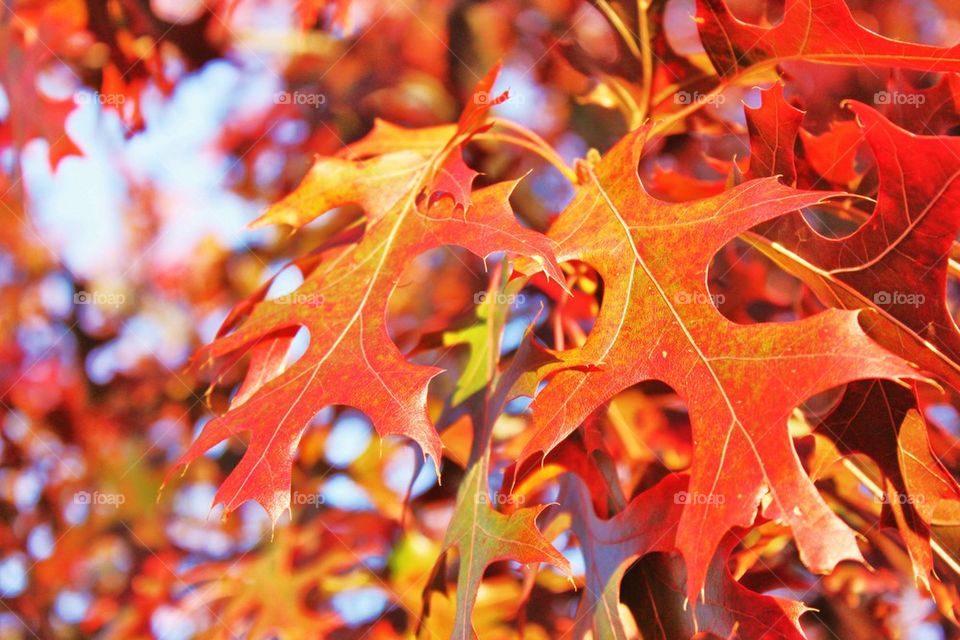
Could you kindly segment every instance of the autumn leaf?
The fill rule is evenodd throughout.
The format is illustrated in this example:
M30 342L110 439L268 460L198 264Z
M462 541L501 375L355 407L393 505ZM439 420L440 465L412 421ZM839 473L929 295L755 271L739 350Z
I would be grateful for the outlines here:
M450 638L480 638L473 624L473 611L485 570L490 564L499 560L511 560L524 564L550 563L568 575L571 571L569 561L554 548L536 526L538 517L549 505L523 506L524 498L511 495L505 490L491 493L488 483L494 423L509 400L534 391L536 380L527 363L552 361L549 355L533 343L529 327L525 339L513 360L501 372L499 349L471 348L471 366L463 373L467 380L483 378L486 393L472 395L458 408L467 410L473 426L471 453L439 557L434 567L434 576L424 591L425 609L429 609L431 592L446 591L445 573L449 552L455 548L458 554L458 567L455 616ZM484 324L488 331L500 326L504 319L503 306L495 301L504 295L505 276L492 279L487 301L480 307L486 309ZM506 508L510 513L501 513L499 508Z
M859 327L856 313L832 310L798 322L747 326L734 325L715 309L706 286L706 269L713 254L739 234L760 223L819 202L831 194L794 190L772 178L750 181L714 197L690 203L672 204L656 201L643 190L635 171L646 132L639 130L623 138L596 167L581 165L585 183L549 232L559 245L559 259L584 261L598 270L606 289L598 321L584 345L563 353L565 365L597 363L599 371L565 370L555 373L532 405L534 434L520 459L549 451L580 424L591 411L620 391L643 380L658 379L674 388L687 402L693 426L694 453L690 485L690 494L704 497L684 506L676 541L686 561L690 600L696 599L717 546L727 530L752 525L762 496L770 496L764 514L790 524L805 564L817 572L828 571L841 560L861 558L852 532L827 507L800 464L787 430L786 419L797 405L819 392L857 379L914 377L916 371L872 342Z
M916 359L933 363L949 382L955 378L941 350L951 349L957 331L944 300L948 258L937 251L949 252L953 242L937 230L952 218L950 204L952 176L940 177L933 168L949 173L957 161L947 139L909 135L864 105L850 104L861 122L862 134L874 152L880 174L880 194L873 216L851 235L836 241L820 236L798 215L774 221L764 232L782 244L757 246L818 289L824 300L845 308L868 307L880 311L863 318L872 335L903 351L909 344ZM917 399L911 391L887 382L873 381L850 384L837 408L817 428L836 443L842 453L865 453L879 465L888 494L895 498L886 504L905 541L914 565L915 579L928 585L933 574L933 559L929 543L934 504L946 512L959 496L957 484L931 452L925 422L914 408ZM785 107L779 88L765 92L762 108L748 113L748 118L761 122L750 130L754 146L763 147L762 139L785 140L777 161L791 173L795 159L792 150L802 112ZM875 284L894 273L917 275L909 292L886 293ZM938 249L928 250L928 233L943 238ZM915 304L893 304L893 297L911 296ZM903 208L916 197L923 198L924 208ZM776 116L785 112L790 118L777 125ZM835 158L845 155L838 150L829 155ZM846 266L857 262L858 253L861 268ZM931 350L936 359L926 356ZM931 167L916 166L929 162Z
M290 469L300 437L309 419L324 406L335 404L351 405L367 414L381 436L393 434L412 437L439 468L441 442L425 411L427 387L438 369L408 363L388 336L385 320L387 302L406 265L416 256L432 248L457 244L482 257L501 251L528 256L560 280L550 240L517 224L508 200L517 182L502 182L473 192L469 208L455 198L420 197L433 181L447 154L459 154L464 134L457 134L425 161L417 153L385 153L390 170L384 179L384 165L376 160L319 160L299 189L265 213L262 222L281 220L300 226L330 207L359 201L368 213L367 226L358 244L338 249L335 256L309 273L294 293L257 303L234 331L208 346L205 356L212 359L228 358L254 348L254 357L243 392L226 414L210 422L180 461L181 466L195 459L214 444L242 431L250 431L251 439L244 457L218 490L216 500L225 504L227 513L249 498L261 502L274 521L289 507ZM291 333L304 326L310 331L310 343L304 356L286 370L280 370L278 350L285 352ZM478 127L484 110L472 107L468 120L470 127Z
M932 452L925 422L914 406L916 402L914 393L897 385L879 381L870 381L848 386L840 403L816 426L817 430L836 444L840 454L864 453L874 461L883 475L884 505L890 512L907 545L907 549L913 562L915 579L929 588L931 578L935 577L932 551L930 547L930 527L935 523L956 524L960 511L960 487Z
M775 83L772 87L761 93L761 105L756 108L746 108L745 113L749 135L750 149L750 162L746 177L751 178L761 178L780 175L785 184L794 185L797 179L797 170L794 146L803 120L803 112L789 104L784 97L782 83Z
M346 545L329 526L316 523L308 527L282 530L265 553L252 555L235 562L209 563L189 570L182 580L195 591L197 598L213 607L221 622L216 632L204 637L227 639L242 631L252 638L276 637L294 639L317 633L330 634L343 627L343 622L334 610L318 611L310 607L310 598L318 592L329 594L349 585L354 588L378 583L377 579L361 565L361 560L383 552L382 545L367 544L355 547ZM306 559L311 559L308 570L303 568ZM258 589L249 589L250 584L258 585Z
M572 474L566 474L561 481L560 509L571 516L571 525L589 568L576 617L578 624L575 632L581 636L591 632L594 638L623 640L628 637L620 611L623 575L632 567L648 567L634 562L651 554L665 555L674 551L676 530L687 495L687 479L677 475L667 476L654 486L634 497L624 509L608 519L599 519L593 511L587 486ZM803 638L798 617L807 610L798 602L754 593L736 581L727 566L730 553L739 541L735 534L729 534L721 545L708 573L702 605L695 610L682 606L686 596L682 578L682 563L671 557L663 563L671 569L666 580L659 572L644 573L646 591L629 596L631 602L643 602L646 615L636 621L643 629L643 637L659 638L690 637L698 631L725 638L737 633L752 637Z
M865 329L882 344L898 350L910 344L909 357L958 389L960 373L954 361L960 350L960 334L946 306L946 285L950 254L960 221L956 214L960 188L956 179L960 172L960 144L951 138L913 135L897 127L868 106L853 102L848 106L858 117L866 140L876 159L880 183L874 213L851 235L833 240L818 234L801 216L787 216L764 228L764 234L777 242L759 246L763 252L815 289L823 301L842 308L870 308L877 311L862 318ZM906 278L902 290L889 285L893 278Z
M804 144L807 159L814 170L831 184L848 185L861 176L856 169L856 158L862 139L862 129L853 121L834 121L826 132L818 135L812 134L801 128L800 137Z
M490 505L498 503L500 494L491 495L484 479L485 464L476 464L471 467L458 492L457 507L446 533L437 570L442 576L447 553L453 549L457 550L459 559L456 596L456 618L449 637L462 639L479 637L472 625L471 614L486 566L499 560L513 560L522 564L548 563L570 574L570 563L542 535L536 525L537 519L548 505L520 508L508 515L499 512Z
M801 615L813 611L800 602L777 596L759 594L737 581L731 573L731 556L740 540L736 531L727 535L721 543L709 570L702 603L697 606L694 613L684 610L685 594L682 560L674 556L655 555L644 558L636 565L637 577L630 580L625 587L636 591L631 600L643 638L666 640L677 637L695 637L699 634L709 634L716 637L767 638L796 640L807 637L803 630ZM779 589L788 586L774 578L771 582Z
M475 309L477 322L455 331L444 332L441 343L445 346L465 345L469 348L468 359L456 382L456 388L450 399L451 405L458 405L486 387L494 377L494 369L499 359L500 341L509 310L508 302L518 294L505 292L507 274L504 272L497 286L482 294ZM522 279L511 282L511 291L517 291L523 283Z
M761 26L742 22L731 13L725 0L697 0L697 20L703 44L718 74L725 78L790 59L801 59L819 63L864 66L887 66L929 72L933 71L952 72L960 71L960 47L945 48L902 42L881 36L859 25L843 0L786 0L782 20L774 26Z
M65 129L65 119L77 107L73 96L58 99L42 95L37 89L38 76L42 75L45 67L57 59L57 53L37 39L38 34L55 42L63 39L63 34L77 27L78 16L52 7L39 12L35 24L26 24L20 20L5 20L0 26L0 48L7 52L0 66L0 89L4 90L5 113L0 124L0 146L20 149L33 138L43 138L48 144L51 165L55 168L64 157L80 155L80 150ZM81 7L78 15L84 14Z
M878 105L881 112L892 122L902 128L924 135L944 135L960 121L957 110L960 84L960 78L953 74L945 74L932 86L924 88L916 88L901 74L893 74L887 83L886 94L876 95L883 100L883 104Z
M591 631L597 639L626 638L619 610L620 605L621 579L634 560L653 552L668 552L673 549L676 529L682 507L676 496L686 490L686 480L679 476L670 476L632 500L626 508L608 520L599 519L593 511L589 494L583 484L571 474L564 476L561 488L560 508L571 515L572 528L583 551L585 561L590 568L587 573L583 592L575 619L579 621L576 633L582 636Z

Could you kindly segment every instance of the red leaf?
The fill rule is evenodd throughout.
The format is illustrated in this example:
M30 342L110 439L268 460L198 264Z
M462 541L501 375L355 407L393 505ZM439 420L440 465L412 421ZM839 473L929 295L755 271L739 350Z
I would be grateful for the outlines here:
M502 251L530 257L559 281L552 240L519 226L507 201L517 182L502 182L475 192L466 211L448 200L435 203L419 198L424 188L435 183L434 173L471 133L458 128L451 139L428 155L415 152L391 152L362 161L320 157L299 188L261 217L259 224L280 221L300 226L333 207L360 201L368 217L363 237L356 245L340 250L307 274L301 287L289 295L257 303L234 331L207 346L204 356L233 363L248 350L254 349L254 359L240 392L226 414L210 422L177 464L185 465L217 443L243 430L251 433L246 454L218 490L215 502L223 502L228 513L250 498L262 503L274 521L289 507L291 468L301 436L309 420L324 406L335 404L354 406L368 415L380 435L399 434L414 439L439 468L441 442L426 412L427 386L439 369L408 363L388 336L385 319L387 302L407 264L420 253L445 245L459 245L482 257ZM310 342L305 355L284 372L278 365L292 334L302 326L310 331ZM264 373L279 374L268 382ZM481 114L474 108L471 123Z
M752 524L762 495L770 493L769 517L785 520L792 527L804 562L815 571L827 571L844 559L861 558L852 533L828 508L805 473L790 440L786 420L796 405L817 393L856 379L913 377L914 370L873 343L859 327L856 314L834 310L794 323L738 326L725 319L710 302L705 273L711 256L734 237L755 225L817 202L831 194L797 191L773 179L753 180L712 198L684 204L668 204L649 197L635 174L644 131L628 134L595 168L580 166L585 183L549 232L559 243L561 260L580 260L596 268L605 284L604 302L595 326L584 346L563 353L564 366L598 363L599 371L566 369L555 374L532 404L535 432L522 457L550 450L603 402L627 387L644 380L659 379L678 391L689 404L695 449L689 491L700 498L684 507L677 540L687 563L691 601L698 594L714 551L728 529Z
M786 59L799 59L830 64L865 66L889 66L928 72L934 71L953 72L960 71L960 46L945 48L902 42L883 37L860 26L843 0L786 0L782 21L773 27L753 25L740 21L730 11L725 0L697 0L697 16L703 44L718 74L724 78L742 73L753 66L774 64Z

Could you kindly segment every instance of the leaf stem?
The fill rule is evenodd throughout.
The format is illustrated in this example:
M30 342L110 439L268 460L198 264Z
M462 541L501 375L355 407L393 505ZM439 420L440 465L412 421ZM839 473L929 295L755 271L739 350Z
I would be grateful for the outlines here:
M714 98L736 83L745 81L751 76L768 70L776 66L776 60L758 63L736 74L725 80L721 80L716 87L696 100L691 100L682 110L669 114L662 119L654 122L650 135L662 134L670 130L673 125L699 110L708 103L712 103Z
M623 21L620 16L606 0L597 0L597 6L608 20L621 37L632 55L639 60L642 58L642 54L637 45L634 35Z
M858 464L848 458L844 458L842 461L843 466L853 475L873 494L875 498L882 499L884 496L884 492L880 486L876 484ZM960 564L939 542L936 538L935 532L931 531L930 540L931 547L936 554L958 575L960 575Z
M545 140L535 133L518 124L508 120L493 119L494 125L509 129L527 137L525 138L503 133L486 132L473 135L473 140L486 140L511 144L527 149L539 155L555 167L574 185L578 182L577 175Z
M641 122L646 119L650 106L650 98L652 90L653 74L653 67L652 50L650 44L650 32L648 14L650 0L637 0L638 22L639 22L642 72L643 73L641 98L639 106L639 117Z

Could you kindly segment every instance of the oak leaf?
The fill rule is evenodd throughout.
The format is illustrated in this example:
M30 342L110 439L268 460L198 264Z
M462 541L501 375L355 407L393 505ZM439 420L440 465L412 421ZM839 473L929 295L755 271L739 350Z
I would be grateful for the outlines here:
M956 173L960 168L959 147L948 138L910 135L865 105L850 103L862 126L862 135L874 152L880 176L878 202L872 215L855 233L837 240L822 237L798 214L771 222L762 232L779 244L757 246L816 289L824 301L842 308L872 308L878 311L862 319L870 334L889 346L907 353L956 385L952 351L957 348L957 329L947 308L946 287L949 253L959 226L954 210ZM929 538L937 506L944 513L954 513L960 491L954 479L932 453L924 420L916 410L916 394L890 382L871 381L851 384L834 410L817 424L817 430L835 442L841 454L864 453L877 463L883 475L882 484L889 498L886 511L901 533L914 566L915 579L928 585L934 570ZM748 111L752 149L770 149L763 140L778 140L777 160L762 159L757 165L761 172L776 164L788 175L796 175L793 148L803 113L785 104L779 87L764 92L762 108ZM890 282L903 281L910 290L888 292Z
M349 229L351 242L342 242L310 267L302 285L293 293L273 299L243 304L245 317L229 319L232 333L221 335L200 356L234 365L240 355L252 350L251 368L228 412L208 423L177 465L185 465L222 440L247 430L251 434L246 453L218 490L215 501L225 505L227 513L249 498L261 503L274 521L289 507L291 468L300 438L309 420L325 405L351 405L367 414L380 435L404 435L416 441L439 468L441 442L426 412L427 386L439 369L409 363L387 335L386 305L407 264L422 252L447 245L458 245L482 257L501 251L527 256L559 281L552 240L518 225L508 200L517 182L501 182L474 192L465 200L473 179L458 168L454 174L462 191L437 198L433 185L451 185L450 178L437 178L474 132L481 129L490 101L479 101L467 108L459 126L444 130L453 136L428 153L393 151L365 159L319 158L298 189L263 215L260 223L281 221L299 227L333 207L359 201L367 215L365 229L359 239L356 227ZM285 353L293 335L302 326L311 333L305 354L285 370ZM435 142L442 139L435 128L420 137ZM496 69L478 87L483 92L491 87ZM371 135L374 142L388 130L382 128Z
M709 563L727 530L752 524L762 497L769 494L766 516L783 520L793 529L803 562L817 572L827 571L844 559L861 559L852 531L827 507L801 465L787 429L787 418L796 406L815 394L857 379L917 377L915 370L871 341L859 326L856 312L831 310L797 322L739 327L722 316L711 302L705 273L712 256L734 237L756 225L823 200L829 193L800 191L780 184L775 178L753 180L708 199L678 205L657 201L644 191L636 172L645 132L641 129L626 136L594 167L582 163L583 185L549 232L558 243L560 260L580 260L596 268L606 287L599 317L584 345L561 353L564 363L540 371L553 377L531 404L534 434L520 459L549 451L581 424L594 409L625 388L647 379L659 379L676 390L688 403L695 443L689 491L700 498L685 506L676 539L688 566L688 595L694 600L703 584ZM596 369L569 368L596 363Z
M741 21L732 14L725 0L697 0L697 17L701 39L718 75L727 78L756 68L794 59L830 64L862 66L887 66L929 72L960 72L960 46L946 48L903 42L884 37L859 25L843 0L786 0L782 20L774 26L756 25Z
M549 563L569 575L571 571L569 561L554 548L536 526L537 518L549 505L519 508L508 514L502 513L491 506L509 498L505 493L490 493L486 483L486 464L482 462L471 466L458 492L457 505L444 541L440 559L435 568L436 577L441 580L446 564L446 556L454 547L459 555L456 597L456 617L449 637L462 639L479 637L472 625L472 613L485 569L492 563L501 560L511 560L524 564ZM425 600L432 589L428 587Z
M870 308L877 312L864 317L864 326L872 337L916 362L956 388L960 388L960 370L955 362L960 350L960 333L947 307L946 292L950 256L959 227L960 181L960 141L942 136L917 136L897 127L871 107L850 101L847 106L856 114L876 162L879 175L879 185L875 210L856 231L836 240L822 236L799 215L787 216L763 228L763 234L777 243L757 245L764 253L805 281L829 305L847 309Z

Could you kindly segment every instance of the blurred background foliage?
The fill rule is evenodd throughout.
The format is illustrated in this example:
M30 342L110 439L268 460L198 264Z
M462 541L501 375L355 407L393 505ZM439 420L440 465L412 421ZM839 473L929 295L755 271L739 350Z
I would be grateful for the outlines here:
M272 296L293 290L301 275L286 264L315 246L310 226L292 237L278 229L246 229L267 204L293 189L316 154L330 154L368 132L376 118L411 127L454 121L476 81L500 59L505 64L497 89L510 89L511 99L493 111L538 133L569 163L594 148L603 151L640 119L678 109L660 96L680 82L693 89L713 77L695 30L693 0L653 2L673 53L672 75L654 77L648 114L635 109L642 71L612 23L607 0L467 0L6 0L0 9L0 506L0 638L194 638L273 637L275 627L291 629L285 637L409 637L418 625L423 590L443 536L461 470L448 463L442 486L403 441L379 442L362 413L334 407L318 413L299 450L292 514L273 531L261 507L250 503L224 522L210 507L215 488L243 450L242 441L220 445L161 492L162 476L206 420L226 405L222 391L205 398L206 383L185 370L191 352L211 339L232 305L273 277ZM926 621L936 607L893 571L846 566L813 587L781 529L769 524L743 553L764 554L783 582L811 595L824 615L810 622L811 637L868 637L879 629L893 637L954 637L949 625ZM686 410L670 389L647 384L618 395L596 426L629 471L626 486L643 487L651 468L683 469L690 461ZM427 335L473 318L474 294L488 287L483 263L465 254L437 251L415 261L391 302L392 335L403 350L423 349ZM676 126L643 178L660 198L722 176L713 159L748 155L742 103L757 105L758 91L745 87ZM516 637L518 616L526 616L525 637L559 637L577 599L566 580L546 569L535 581L507 563L489 570L474 618L494 638ZM573 188L554 167L522 149L480 140L472 144L468 161L491 181L526 175L513 201L523 223L542 230L571 197ZM850 1L860 23L886 35L941 45L960 37L960 10L951 0ZM584 272L573 279L587 303L567 302L567 325L556 328L550 296L535 290L514 308L504 348L514 348L524 328L546 304L539 331L575 340L587 331L603 287ZM884 83L861 69L817 67L815 73L797 63L793 69L795 98L818 94L804 124L822 131L839 112L823 94L849 97L852 85L867 96ZM730 294L746 281L756 285L752 319L795 318L799 287L757 257L716 287ZM428 360L450 370L435 383L437 405L450 393L466 358L462 349L433 347ZM523 426L522 405L497 426L501 471ZM776 22L779 3L731 2L742 19ZM442 638L452 615L450 602L436 594L428 627ZM575 540L559 527L552 534L582 575ZM955 414L938 415L946 440L957 430ZM444 437L453 457L461 450L455 425ZM908 561L891 547L891 565Z

